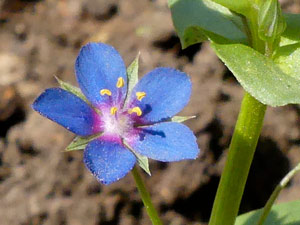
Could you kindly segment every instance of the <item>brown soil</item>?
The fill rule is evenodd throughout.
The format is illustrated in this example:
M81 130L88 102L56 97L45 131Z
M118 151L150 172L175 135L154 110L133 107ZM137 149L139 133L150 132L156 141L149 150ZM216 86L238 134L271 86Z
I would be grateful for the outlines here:
M159 211L165 224L179 225L184 224L192 225L207 224L211 208L242 97L244 92L232 75L217 58L207 43L196 45L181 51L179 41L175 34L166 0L109 0L0 0L0 173L0 225L82 225L127 225L150 224L130 174L120 181L108 186L100 185L82 164L82 151L66 153L62 152L74 136L54 123L43 118L31 109L30 104L45 88L57 86L54 75L64 80L75 84L73 65L81 45L89 41L99 41L108 43L116 47L122 55L127 65L131 62L139 51L141 52L140 75L158 66L174 67L189 73L193 82L193 92L191 101L181 115L198 115L197 119L186 123L197 135L202 154L197 160L171 163L150 162L152 177L144 175L155 204ZM241 212L262 207L275 186L288 170L300 161L300 109L297 105L277 108L268 108L264 125L242 203ZM293 180L289 187L280 195L279 203L300 198L299 174ZM283 2L284 9L300 13L300 2L291 0Z

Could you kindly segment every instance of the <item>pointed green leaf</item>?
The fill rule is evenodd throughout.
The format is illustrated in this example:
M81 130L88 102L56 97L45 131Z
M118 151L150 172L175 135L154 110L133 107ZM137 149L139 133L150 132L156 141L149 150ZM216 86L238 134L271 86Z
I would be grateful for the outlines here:
M252 7L251 1L254 1L252 0L212 0L215 2L237 13L247 16L249 16L251 11Z
M150 173L148 158L145 156L143 156L135 152L135 155L137 158L139 166L150 176L151 176L151 171Z
M279 45L280 47L293 44L299 43L300 41L296 41L288 38L286 38L282 36L281 35Z
M296 43L291 45L283 46L277 49L275 56L273 57L274 61L280 68L283 72L293 77L300 79L300 43Z
M177 122L180 123L186 121L190 119L196 118L196 116L175 116L171 118L172 123L173 122Z
M55 75L55 77L62 89L63 89L72 93L83 100L88 103L88 101L81 91L80 88L74 86L68 83L61 80L57 77Z
M193 44L201 42L208 39L218 43L235 43L246 42L247 38L243 30L243 23L241 17L233 13L228 9L210 0L169 0L169 6L171 10L173 22L183 47L183 49Z
M127 69L127 77L128 81L127 92L125 103L126 104L128 103L132 90L137 83L138 81L138 75L139 59L140 53L138 53L138 54L134 60L129 66Z
M134 154L137 159L139 165L150 177L151 175L151 171L150 173L148 158L145 156L143 156L138 153L131 148L131 146L129 146L123 139L123 144Z
M95 134L97 135L93 135L88 137L82 137L78 136L74 138L74 139L67 147L65 151L68 152L68 151L81 150L85 149L85 148L89 142L98 137L102 135L100 134Z
M284 31L286 27L286 23L281 11L281 8L279 3L278 0L269 0L262 2L260 9L259 7L258 18L258 33L260 38L265 41L273 43L275 39L276 41L280 36Z
M273 106L280 106L292 103L293 104L300 104L300 79L297 79L283 72L278 65L268 58L251 48L247 46L239 44L223 45L213 43L212 46L219 57L231 71L245 90L262 103Z
M300 224L300 201L293 201L291 202L274 205L264 224L265 225L296 225ZM257 224L257 222L262 212L261 208L260 210L251 211L251 212L238 216L235 225L250 225Z

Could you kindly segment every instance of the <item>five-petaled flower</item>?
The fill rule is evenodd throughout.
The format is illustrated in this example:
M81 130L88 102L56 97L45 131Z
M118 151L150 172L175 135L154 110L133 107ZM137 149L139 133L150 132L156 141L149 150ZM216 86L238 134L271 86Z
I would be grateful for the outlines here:
M105 184L109 184L118 180L126 175L133 167L137 160L132 151L155 160L167 162L188 159L195 159L199 152L195 136L189 128L182 124L169 120L183 108L189 100L191 92L191 83L189 78L185 73L169 68L157 68L148 73L136 84L126 102L125 99L128 92L126 68L120 55L113 47L102 43L89 43L81 49L75 65L76 77L82 92L91 104L87 103L72 93L60 88L51 88L44 91L33 104L33 109L76 134L83 137L97 134L101 134L99 137L89 142L84 151L84 162L86 166L99 181Z

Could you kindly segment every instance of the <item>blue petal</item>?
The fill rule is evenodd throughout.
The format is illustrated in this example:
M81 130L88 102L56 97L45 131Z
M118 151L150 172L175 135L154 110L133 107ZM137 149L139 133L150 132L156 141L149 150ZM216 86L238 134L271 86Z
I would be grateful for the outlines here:
M186 126L182 124L173 122L165 122L142 128L138 128L140 129L137 140L128 141L133 149L140 154L156 160L167 162L174 161L178 161L188 159L194 159L198 157L199 151L196 140L196 138L191 130Z
M127 149L116 142L109 141L105 140L97 139L90 142L87 146L84 152L84 162L86 166L99 181L104 184L109 184L114 182L122 178L132 169L135 164L136 160L135 156Z
M97 129L93 127L95 124L96 114L93 109L88 106L89 105L73 94L64 90L60 88L52 88L44 91L35 101L32 106L34 110L38 112L42 115L55 122L61 125L77 135L84 136L95 134Z
M168 68L157 68L147 74L141 79L133 90L131 98L131 107L138 106L140 107L143 113L140 119L145 123L150 123L162 121L169 118L173 116L182 110L184 106L188 103L191 93L191 82L188 76L184 73L174 69ZM136 92L145 92L146 95L141 101L135 100L136 96Z
M75 65L75 69L77 80L81 89L84 94L94 106L96 106L113 101L113 105L120 102L124 99L127 89L127 83L126 68L124 63L121 57L117 51L111 46L106 44L100 43L90 43L82 47L76 61ZM118 89L116 86L119 76L124 79L125 83L124 87ZM103 96L99 94L102 89L106 89L110 90L112 94L111 97L107 95Z

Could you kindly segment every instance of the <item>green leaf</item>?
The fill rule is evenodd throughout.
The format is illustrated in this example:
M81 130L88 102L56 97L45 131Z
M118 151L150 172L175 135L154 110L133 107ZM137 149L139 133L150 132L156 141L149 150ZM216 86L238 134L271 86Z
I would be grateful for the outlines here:
M243 15L248 16L251 10L251 1L254 1L252 0L212 0L215 2L235 12Z
M143 156L138 153L133 149L132 149L130 145L123 140L123 144L134 154L137 159L139 165L147 174L151 176L151 171L150 173L148 158L145 156Z
M247 38L243 30L243 23L241 18L226 8L209 0L173 0L168 2L171 10L173 22L184 49L185 48L193 44L201 42L209 39L219 43L227 43L246 42Z
M296 225L300 224L300 201L293 201L291 202L274 205L264 224L265 225ZM251 211L251 212L238 216L235 225L251 225L256 224L262 212L261 208L260 210Z
M275 39L276 41L280 36L284 31L286 27L286 23L282 15L281 8L279 3L278 0L266 0L268 1L264 1L259 9L258 18L258 33L260 38L265 41L273 43Z
M274 62L278 65L283 72L295 78L296 78L300 79L300 43L296 43L298 44L286 45L288 46L283 46L277 49L276 53L273 58Z
M196 116L175 116L171 118L172 123L173 122L177 122L180 123L186 121L190 119L196 118Z
M75 137L73 141L68 145L65 151L68 152L68 151L81 150L85 149L86 146L89 142L98 137L102 135L101 134L98 134L90 136L86 137L82 137L80 136Z
M299 30L300 24L300 14L295 14L283 13L286 23L286 28L282 35L284 38L290 40L290 42L300 42L300 28Z
M138 81L138 75L139 59L140 53L138 53L138 54L134 60L129 66L127 69L127 77L128 81L127 92L125 103L125 106L128 103L132 90L137 83Z
M150 176L151 176L151 171L150 173L148 158L145 156L143 156L135 152L136 153L134 153L137 158L139 166Z
M281 70L279 66L275 64L272 60L268 58L251 48L240 44L222 45L213 43L212 46L219 57L231 71L242 86L249 93L255 98L264 104L275 106L280 106L292 103L296 104L300 104L300 80L288 75Z
M280 38L279 46L284 46L293 44L298 43L299 43L299 41L291 40L293 39L286 38L282 36Z
M62 89L63 89L72 93L83 100L88 103L88 101L81 91L80 88L74 86L68 83L61 80L57 77L55 75L55 77Z

